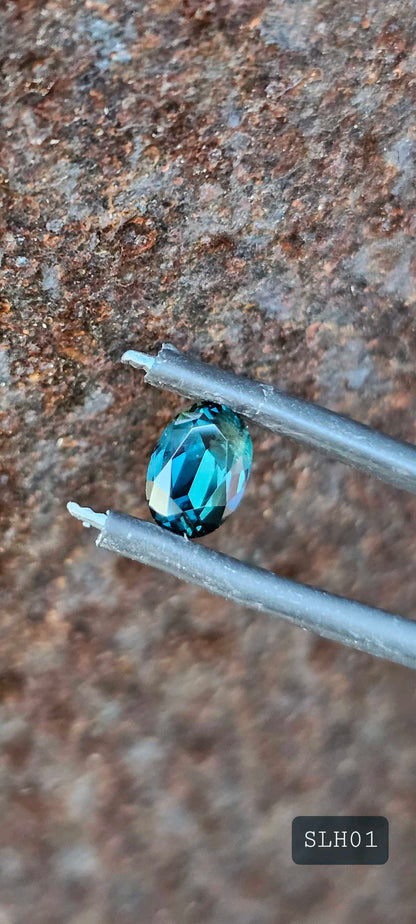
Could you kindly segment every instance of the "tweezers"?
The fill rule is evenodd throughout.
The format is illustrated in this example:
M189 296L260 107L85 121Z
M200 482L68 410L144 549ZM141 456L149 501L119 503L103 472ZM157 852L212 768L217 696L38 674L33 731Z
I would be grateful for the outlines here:
M152 566L239 604L286 619L293 624L362 651L416 669L416 622L285 578L200 545L150 522L111 510L102 515L70 501L67 506L70 513L85 525L98 528L97 546ZM122 362L146 371L145 382L189 398L223 404L266 428L315 448L397 487L416 494L416 446L393 439L363 424L304 400L291 396L275 387L236 375L182 353L170 344L165 344L155 357L131 350L123 353Z

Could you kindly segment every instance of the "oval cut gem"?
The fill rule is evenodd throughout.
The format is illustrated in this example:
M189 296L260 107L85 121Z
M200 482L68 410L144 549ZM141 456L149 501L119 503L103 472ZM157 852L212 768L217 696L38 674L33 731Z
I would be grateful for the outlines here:
M158 524L176 533L192 538L205 535L216 529L228 515L236 509L243 495L250 471L252 458L252 445L249 432L245 424L235 412L225 406L211 403L196 404L181 413L167 426L157 444L149 463L146 485L146 495L152 515Z

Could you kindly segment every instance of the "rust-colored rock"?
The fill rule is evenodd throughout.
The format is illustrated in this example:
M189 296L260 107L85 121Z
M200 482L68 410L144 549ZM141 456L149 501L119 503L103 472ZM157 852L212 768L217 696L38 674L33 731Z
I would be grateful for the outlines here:
M217 600L169 578L103 553L65 510L66 500L145 514L144 479L156 438L180 403L173 396L155 392L118 361L128 346L153 352L164 340L342 411L401 438L416 442L415 311L416 300L415 107L416 30L414 5L386 0L367 8L352 0L207 2L110 0L5 0L0 11L1 98L0 195L1 218L0 401L4 432L0 479L3 515L0 665L0 742L2 757L0 856L0 924L209 924L299 922L382 924L414 922L414 675ZM416 500L271 435L252 430L256 462L243 507L208 543L292 577L412 616L416 597ZM391 858L381 870L294 867L290 857L291 817L318 813L385 814L392 824Z

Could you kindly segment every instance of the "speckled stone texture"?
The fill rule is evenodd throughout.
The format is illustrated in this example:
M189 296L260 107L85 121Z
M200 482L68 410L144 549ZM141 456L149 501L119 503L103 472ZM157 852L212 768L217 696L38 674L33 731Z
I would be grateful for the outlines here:
M164 340L370 423L390 434L416 442L415 308L416 304L416 3L315 0L152 0L3 0L0 12L1 96L1 402L4 437L1 456L2 558L0 661L0 924L251 924L415 924L415 675L214 598L156 572L96 550L92 536L65 511L66 500L148 516L143 492L148 459L159 434L182 402L143 385L142 377L117 362L128 346L154 351ZM243 506L207 544L298 579L412 616L416 598L416 499L280 439L253 428L254 468ZM295 814L386 814L391 823L391 858L384 868L305 868L291 864L290 828Z

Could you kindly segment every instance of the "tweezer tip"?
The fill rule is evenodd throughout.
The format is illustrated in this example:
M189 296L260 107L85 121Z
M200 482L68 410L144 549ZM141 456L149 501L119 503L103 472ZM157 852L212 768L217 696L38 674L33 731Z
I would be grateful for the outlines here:
M67 511L75 518L79 520L83 523L83 526L88 528L92 526L100 531L104 528L106 520L106 514L97 513L90 508L81 506L74 502L67 502Z
M143 369L147 372L150 370L156 358L140 351L128 350L121 356L121 362L130 365L135 368Z

